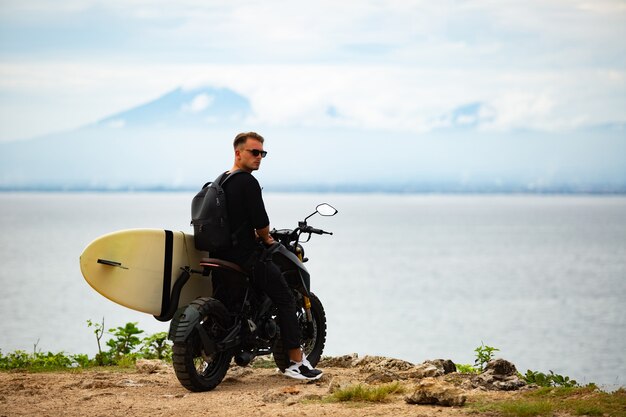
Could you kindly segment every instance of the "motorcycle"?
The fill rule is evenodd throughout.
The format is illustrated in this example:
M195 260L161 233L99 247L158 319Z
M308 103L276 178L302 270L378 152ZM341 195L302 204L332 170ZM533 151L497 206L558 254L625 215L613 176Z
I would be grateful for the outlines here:
M173 341L173 362L175 373L180 383L187 389L194 392L210 391L218 386L225 376L233 358L238 366L247 366L258 356L272 354L276 365L282 373L290 364L287 350L283 347L277 322L277 311L269 297L252 285L252 277L237 264L214 258L206 258L201 261L202 271L189 270L190 273L209 275L226 283L235 290L230 295L237 294L229 305L215 298L209 297L198 298L176 312L171 322L168 338ZM310 363L315 366L321 358L326 339L326 318L323 306L318 297L310 291L310 275L303 263L308 262L301 244L308 242L313 234L333 234L310 226L306 222L312 215L333 216L338 213L335 208L325 203L317 206L316 211L298 223L295 229L273 229L270 233L277 243L266 249L264 256L274 262L280 269L295 297L297 316L301 332L301 345Z

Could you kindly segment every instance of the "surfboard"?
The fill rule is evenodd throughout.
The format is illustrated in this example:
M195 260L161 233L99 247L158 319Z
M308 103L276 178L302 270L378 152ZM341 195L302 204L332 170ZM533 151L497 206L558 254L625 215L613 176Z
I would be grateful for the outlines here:
M86 247L80 257L80 266L83 277L92 288L111 301L131 309L161 317L169 307L172 290L181 275L181 268L189 267L198 271L201 258L208 256L208 252L200 252L195 249L193 235L174 231L154 229L131 229L114 232L97 238ZM179 299L179 306L187 305L197 297L212 295L211 278L200 274L192 274L182 289Z

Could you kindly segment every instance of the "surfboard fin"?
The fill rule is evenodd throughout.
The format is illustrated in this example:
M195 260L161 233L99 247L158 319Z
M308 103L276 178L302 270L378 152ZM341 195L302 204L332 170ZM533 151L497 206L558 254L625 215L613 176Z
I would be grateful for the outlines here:
M121 266L123 265L119 262L108 260L103 259L99 259L98 258L97 263L106 265L114 267L118 267L124 269L128 269L127 267Z

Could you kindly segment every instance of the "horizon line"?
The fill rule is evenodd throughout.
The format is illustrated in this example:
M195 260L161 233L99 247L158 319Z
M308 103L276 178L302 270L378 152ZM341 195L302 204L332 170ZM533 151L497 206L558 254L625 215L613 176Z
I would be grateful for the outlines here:
M295 194L310 193L335 194L408 194L494 194L557 195L626 195L626 185L594 185L580 186L567 185L545 186L531 186L525 185L500 187L484 185L469 186L449 185L393 185L383 186L352 184L328 185L305 185L270 185L262 187L264 192L277 193L291 193ZM200 187L182 186L167 186L163 185L147 186L122 185L118 186L84 186L34 185L32 186L0 186L0 193L96 193L174 193L195 192L199 191Z

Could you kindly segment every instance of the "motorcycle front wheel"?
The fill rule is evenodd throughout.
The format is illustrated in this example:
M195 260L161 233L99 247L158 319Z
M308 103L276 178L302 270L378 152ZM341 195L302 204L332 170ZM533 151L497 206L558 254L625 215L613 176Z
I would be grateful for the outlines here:
M324 309L318 297L310 292L311 312L313 320L310 324L307 319L302 296L298 294L296 299L297 303L297 314L300 325L301 333L301 344L303 351L311 365L315 367L320 359L325 345L326 335L326 318ZM284 347L281 339L278 339L274 345L273 354L275 363L282 373L290 364L288 352Z
M228 369L232 356L232 352L220 352L206 353L197 330L196 330L183 342L173 344L173 364L176 376L181 384L187 389L194 392L200 392L212 390L222 381ZM200 314L200 322L212 340L218 341L225 336L228 318L228 311L221 302L212 298L199 298L186 307L196 309Z

